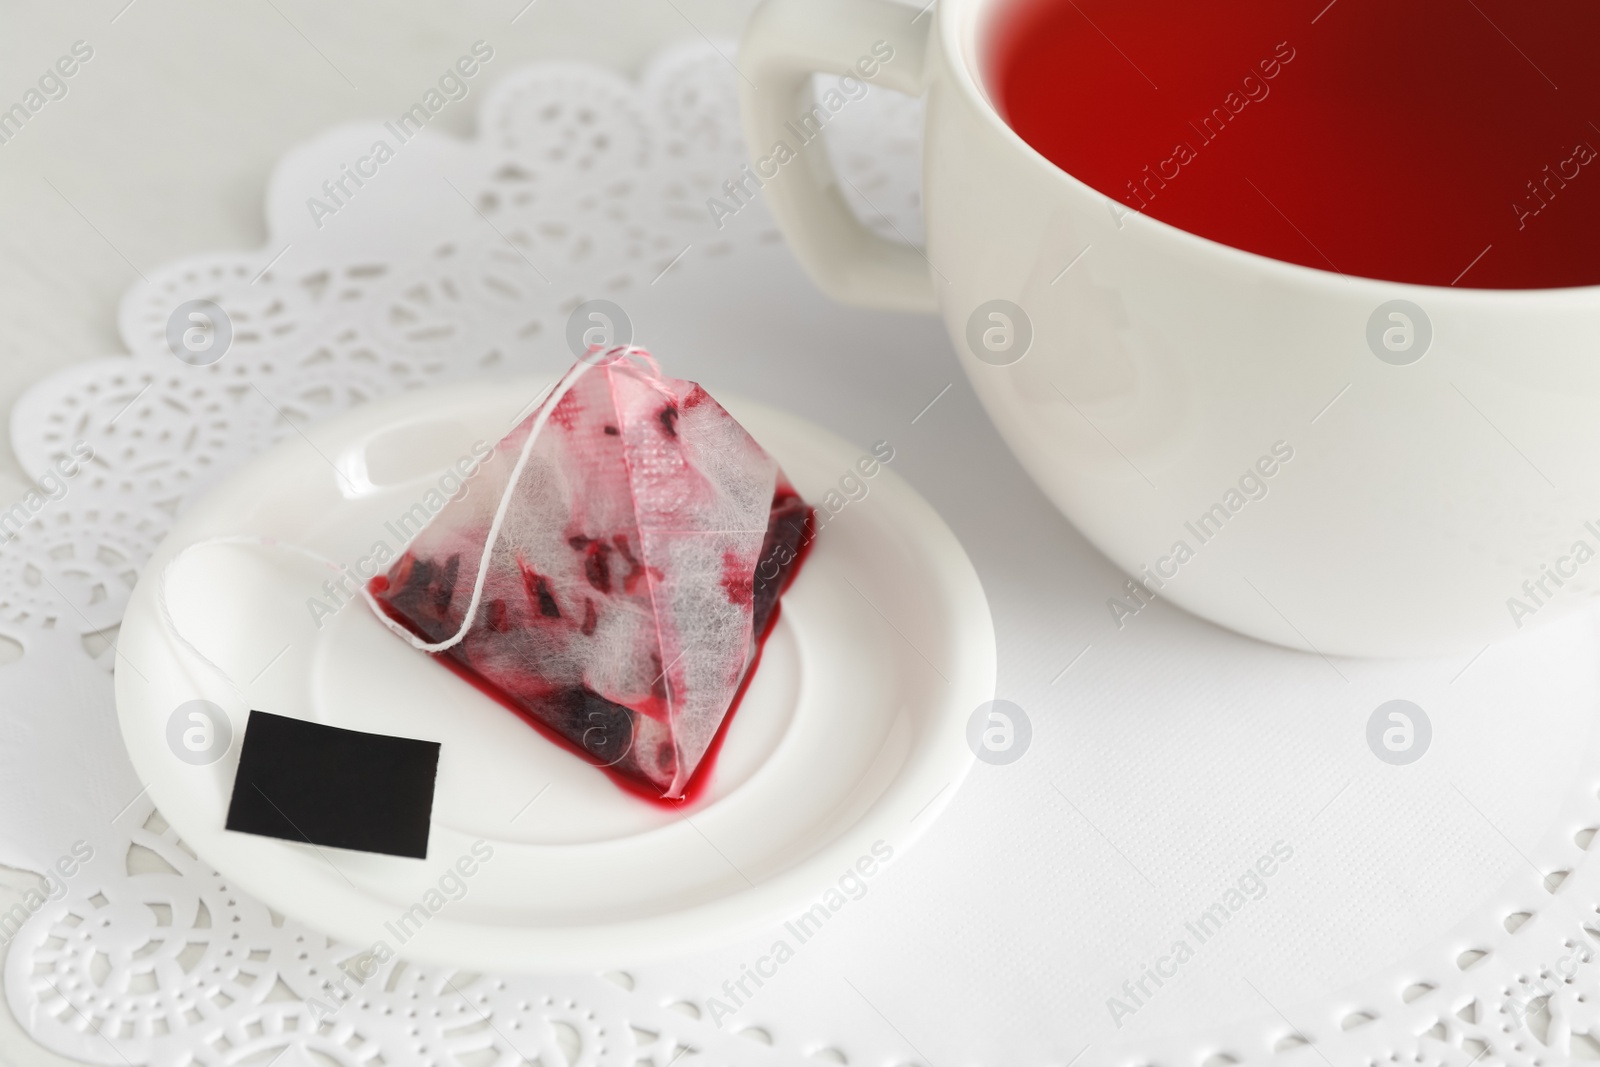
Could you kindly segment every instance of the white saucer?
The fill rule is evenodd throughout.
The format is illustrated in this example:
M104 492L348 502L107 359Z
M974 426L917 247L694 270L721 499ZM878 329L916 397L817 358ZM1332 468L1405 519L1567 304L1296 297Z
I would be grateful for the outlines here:
M359 600L316 626L307 602L330 574L300 554L248 544L197 544L228 535L263 535L351 565L380 538L399 547L383 524L409 509L476 440L494 443L547 382L517 379L419 391L371 405L295 436L257 459L185 513L146 567L123 621L115 689L122 732L135 767L162 813L198 854L239 887L286 915L359 947L382 941L400 955L466 967L515 970L632 964L724 943L807 910L880 842L896 856L933 822L971 766L966 720L995 691L995 634L982 586L958 541L930 506L886 466L827 524L791 589L704 795L679 814L625 794L600 772L546 740L510 712L384 629ZM419 861L293 843L223 830L247 714L252 708L353 729L442 741L427 860ZM808 501L818 504L865 452L792 415L721 396L722 402L776 458ZM216 702L229 716L233 741L214 763L192 766L169 748L169 722L178 706L197 698ZM164 566L193 544L169 575L167 601L176 629L230 676L226 680L177 640L161 617L155 586ZM481 840L493 856L459 879L446 873Z

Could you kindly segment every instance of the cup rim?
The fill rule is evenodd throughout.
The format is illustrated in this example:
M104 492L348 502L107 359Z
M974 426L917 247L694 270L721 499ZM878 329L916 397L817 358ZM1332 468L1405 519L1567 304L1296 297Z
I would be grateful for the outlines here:
M967 103L977 109L1000 136L1022 152L1036 170L1041 170L1078 194L1098 201L1109 212L1122 211L1121 222L1144 230L1148 236L1233 261L1237 266L1303 283L1392 294L1400 290L1429 295L1429 299L1494 301L1505 304L1530 301L1549 306L1565 303L1593 304L1600 295L1600 284L1535 288L1482 288L1439 285L1374 278L1290 262L1237 247L1166 222L1114 200L1048 159L1010 127L990 98L979 73L971 68L979 53L979 13L1016 0L939 0L934 28L951 75Z

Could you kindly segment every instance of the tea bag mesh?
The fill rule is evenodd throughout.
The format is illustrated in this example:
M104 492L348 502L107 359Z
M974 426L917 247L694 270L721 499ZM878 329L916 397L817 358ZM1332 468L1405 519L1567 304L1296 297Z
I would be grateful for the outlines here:
M467 491L437 513L372 592L381 618L419 648L442 653L599 760L652 783L667 797L679 795L715 736L753 656L752 588L781 475L776 463L699 385L664 377L648 355L632 350L585 357L538 408L502 439Z

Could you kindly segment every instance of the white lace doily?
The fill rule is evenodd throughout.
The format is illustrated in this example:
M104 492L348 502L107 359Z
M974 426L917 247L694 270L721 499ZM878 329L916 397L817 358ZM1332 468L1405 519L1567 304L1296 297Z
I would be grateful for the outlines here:
M1158 605L1122 633L1102 608L1123 581L1031 489L975 406L936 321L831 307L798 273L757 196L717 227L707 205L744 164L727 46L666 52L634 83L595 67L547 63L507 75L484 104L476 141L420 135L320 221L306 203L385 134L381 125L340 127L289 153L270 183L268 248L192 258L156 272L123 299L119 325L131 355L89 361L37 384L12 412L12 444L25 471L39 474L83 440L96 455L0 554L0 633L25 649L10 665L0 729L0 863L30 871L67 870L0 919L8 1005L34 1042L76 1060L102 1064L438 1064L460 1067L804 1063L964 1065L1313 1063L1539 1064L1600 1056L1600 873L1587 852L1600 821L1600 774L1590 721L1600 701L1600 626L1584 617L1458 664L1338 664L1250 643ZM895 863L766 985L739 984L776 937L629 974L491 977L364 958L257 905L189 853L147 801L123 754L110 696L116 623L139 568L177 511L252 454L370 397L493 369L560 368L571 309L597 297L625 307L637 339L672 360L673 372L792 407L855 438L894 440L908 473L968 542L994 602L1001 635L1002 692L1032 714L1034 747L1012 767L981 767L926 843ZM875 89L836 116L827 144L862 215L884 233L918 241L918 102ZM1396 695L1420 702L1434 716L1433 752L1404 769L1374 760L1363 737L1371 708ZM232 324L227 355L204 368L176 360L166 336L173 311L188 300L214 301ZM1203 945L1186 927L1279 840L1294 853ZM1194 958L1159 964L1185 938Z

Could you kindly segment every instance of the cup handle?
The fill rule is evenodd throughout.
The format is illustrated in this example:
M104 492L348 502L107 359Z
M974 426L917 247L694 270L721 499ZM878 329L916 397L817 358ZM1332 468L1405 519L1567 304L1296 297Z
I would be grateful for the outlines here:
M928 30L917 21L934 22L932 15L889 0L766 0L751 16L740 47L742 121L745 138L777 224L808 274L824 292L843 303L890 310L936 312L937 302L930 266L919 249L880 237L862 225L844 199L825 152L797 143L798 120L809 112L809 86L812 73L847 73L869 84L916 95L921 94ZM781 142L795 151L795 158L775 163L771 151ZM878 59L876 76L863 78L858 61ZM759 165L764 158L777 173L769 178ZM873 53L885 51L885 45L894 50L888 62Z

